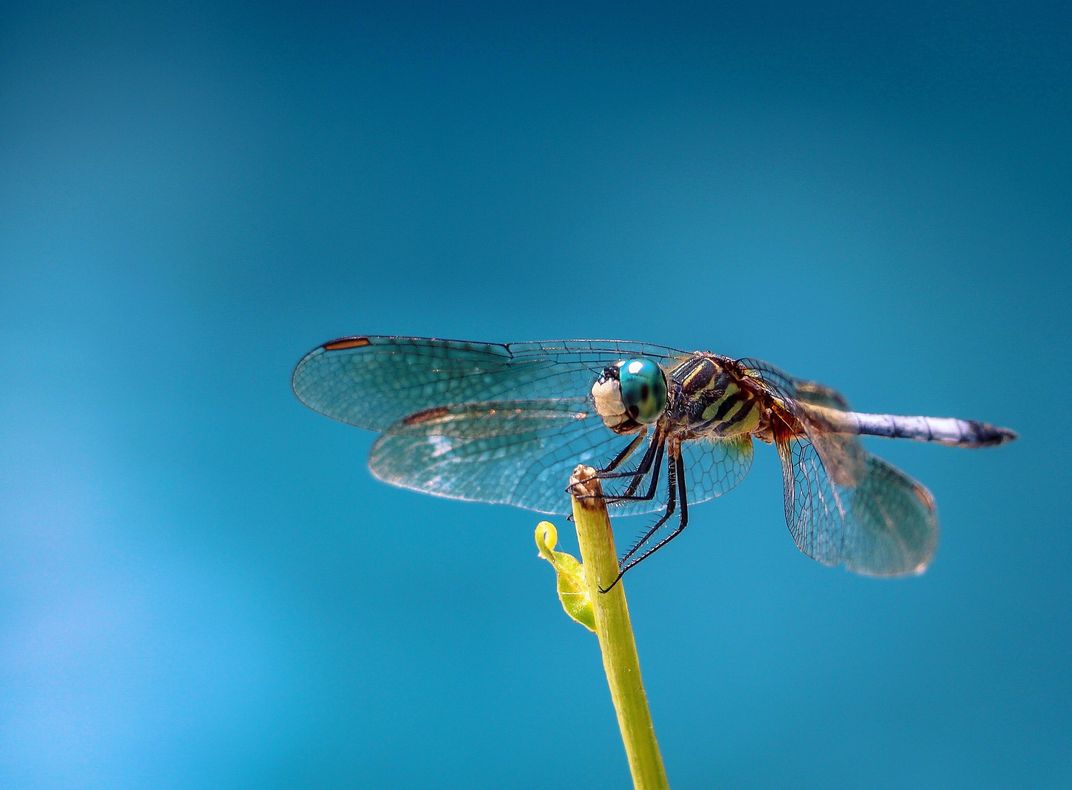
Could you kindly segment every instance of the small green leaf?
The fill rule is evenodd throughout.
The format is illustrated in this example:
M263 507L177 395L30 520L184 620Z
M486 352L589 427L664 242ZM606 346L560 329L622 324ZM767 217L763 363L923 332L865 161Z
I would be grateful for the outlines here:
M556 571L558 596L565 612L573 619L591 631L596 631L592 598L586 583L582 565L577 559L568 553L553 551L557 541L557 530L551 522L543 521L536 526L535 537L540 556L547 560Z

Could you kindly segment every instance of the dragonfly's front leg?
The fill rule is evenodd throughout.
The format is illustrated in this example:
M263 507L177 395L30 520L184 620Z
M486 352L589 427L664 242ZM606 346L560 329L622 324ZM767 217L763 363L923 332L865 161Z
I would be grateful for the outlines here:
M666 511L652 527L648 529L619 562L620 571L614 581L605 589L601 588L601 592L608 592L623 577L625 573L653 554L683 532L688 522L688 509L684 463L680 453L680 447L671 448L671 456L668 460L668 499ZM671 533L638 556L633 555L662 527L675 511L677 500L680 500L680 513L678 525Z
M597 471L596 478L602 480L630 477L634 479L646 475L654 462L656 445L661 444L663 440L663 433L656 430L646 451L637 468L629 471L614 471L635 449L642 442L646 435L646 431L639 434L605 467Z
M622 494L606 496L608 502L648 500L653 499L657 487L666 438L665 432L656 429L646 452L637 468L626 472L613 472L614 467L621 463L645 435L641 434L636 438L604 469L597 472L596 477L601 480L627 477L632 478ZM638 496L636 492L644 478L654 466L654 471L647 492Z
M618 503L624 501L639 501L650 500L654 498L659 478L665 446L665 441L655 444L653 440L639 466L636 470L626 473L609 475L610 477L629 476L633 478L623 493L619 495L607 494L600 496L592 494L580 495L578 499L599 498L610 504ZM635 495L636 490L646 475L653 470L647 492L640 495ZM596 472L595 479L606 479L601 472Z
M660 475L665 447L665 442L660 441L657 445L653 444L644 458L651 458L650 462L641 464L627 487L622 494L604 496L609 505L625 501L646 501L654 498ZM651 477L647 491L639 496L635 493L637 489L650 469Z
M603 593L607 592L619 582L625 573L655 552L683 530L687 522L687 505L684 482L684 469L678 448L671 448L671 457L667 459L667 503L663 513L650 528L637 539L632 546L619 560L619 572L609 586L601 589ZM681 514L678 526L673 533L638 556L636 554L674 514L677 509L678 497L681 503Z
M603 479L606 477L631 455L644 439L646 435L646 431L639 433L627 444L624 449L602 469L598 470L597 477ZM634 474L633 471L627 474Z

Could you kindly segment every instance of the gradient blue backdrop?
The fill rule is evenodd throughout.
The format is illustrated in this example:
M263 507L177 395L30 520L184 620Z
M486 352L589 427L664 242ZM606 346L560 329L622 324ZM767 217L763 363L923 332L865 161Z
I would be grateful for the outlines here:
M1072 780L1068 366L1072 159L1070 6L962 4L865 10L855 3L809 8L484 7L45 3L3 8L0 30L0 247L0 785L7 787L551 786L622 787L628 776L593 639L559 611L549 567L534 555L534 513L427 498L376 483L364 468L371 436L304 410L288 390L292 364L313 345L345 333L398 333L499 340L584 336L633 338L768 360L843 389L857 406L981 418L1016 427L1022 440L1001 450L972 452L909 444L873 445L934 490L944 528L938 559L924 577L883 582L821 567L796 552L783 524L780 471L770 450L733 495L695 510L688 534L629 578L629 594L650 697L670 776L677 787L896 787L1069 786ZM624 541L644 523L619 522Z

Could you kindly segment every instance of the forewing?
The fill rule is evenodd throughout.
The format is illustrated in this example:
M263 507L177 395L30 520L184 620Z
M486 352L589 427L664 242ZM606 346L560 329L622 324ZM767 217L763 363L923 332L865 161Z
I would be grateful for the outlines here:
M821 453L809 438L802 437L778 444L783 466L786 521L795 543L803 553L827 565L843 565L850 570L867 575L890 576L923 572L936 551L938 530L934 500L923 486L880 458L864 453L860 461L860 469L851 485L841 485L828 470Z
M300 360L292 376L293 391L304 404L328 417L379 432L418 412L434 407L483 402L528 401L586 397L595 378L604 367L623 358L646 357L666 365L683 353L663 346L629 341L605 340L560 340L505 344L390 336L340 338L315 348Z
M551 514L570 513L570 501L566 490L572 469L582 463L598 467L614 456L627 439L609 432L584 398L461 404L435 408L406 417L387 429L372 447L369 464L374 474L382 480L406 488L455 499L507 504Z

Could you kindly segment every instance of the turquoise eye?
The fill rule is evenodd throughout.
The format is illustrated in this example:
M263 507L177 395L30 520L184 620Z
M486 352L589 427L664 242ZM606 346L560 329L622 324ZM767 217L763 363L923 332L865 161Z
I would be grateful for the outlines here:
M667 387L664 374L656 363L645 359L631 359L620 363L619 374L622 401L631 416L637 421L643 423L655 422L661 415L666 405L667 397Z

